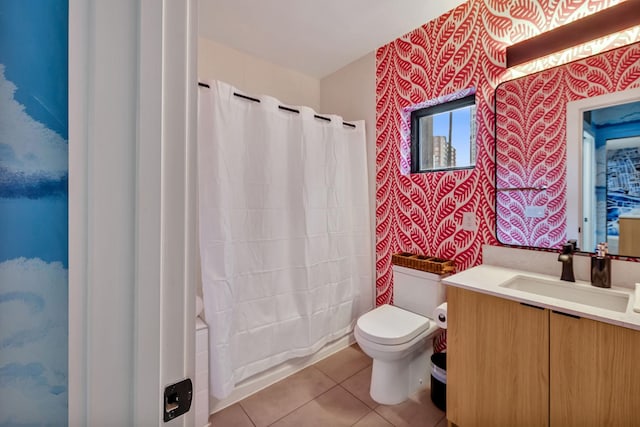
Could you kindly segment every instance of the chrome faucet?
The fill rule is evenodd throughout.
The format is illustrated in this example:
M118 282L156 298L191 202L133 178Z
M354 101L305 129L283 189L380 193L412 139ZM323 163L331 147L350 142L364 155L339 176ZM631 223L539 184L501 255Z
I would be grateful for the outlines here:
M577 248L577 240L570 240L562 246L562 250L558 257L558 261L562 263L562 269L561 280L571 282L575 282L575 278L573 268L573 253Z

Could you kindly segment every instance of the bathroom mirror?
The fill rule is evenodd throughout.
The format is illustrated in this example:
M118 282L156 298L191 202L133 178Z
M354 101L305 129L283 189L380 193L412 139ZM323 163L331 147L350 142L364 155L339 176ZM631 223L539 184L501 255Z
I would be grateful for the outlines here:
M637 71L640 67L640 43L635 43L621 48L502 83L496 90L496 234L501 243L521 246L558 249L567 239L577 239L580 250L591 252L599 241L608 241L611 254L640 257L640 249L626 249L626 242L640 239L640 235L634 239L636 215L640 224L640 210L636 205L634 168L640 172L640 163L636 166L634 151L639 144L634 135L640 136L640 117L635 109L640 98L640 78ZM623 167L630 171L617 180Z

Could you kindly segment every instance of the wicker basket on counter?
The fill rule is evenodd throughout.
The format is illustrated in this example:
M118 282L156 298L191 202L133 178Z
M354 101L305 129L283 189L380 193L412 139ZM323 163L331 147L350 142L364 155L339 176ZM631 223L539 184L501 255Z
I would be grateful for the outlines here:
M428 272L440 275L455 273L455 261L440 258L422 255L414 254L406 252L402 252L392 255L392 261L393 265L405 267Z

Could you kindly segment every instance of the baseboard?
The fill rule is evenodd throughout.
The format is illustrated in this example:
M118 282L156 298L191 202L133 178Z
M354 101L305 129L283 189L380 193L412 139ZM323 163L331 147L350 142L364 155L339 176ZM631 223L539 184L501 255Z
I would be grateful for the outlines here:
M210 397L209 409L212 414L232 405L281 380L355 343L355 339L352 332L350 334L327 345L312 355L292 360L275 367L253 378L250 378L238 384L234 390L227 398L220 400Z

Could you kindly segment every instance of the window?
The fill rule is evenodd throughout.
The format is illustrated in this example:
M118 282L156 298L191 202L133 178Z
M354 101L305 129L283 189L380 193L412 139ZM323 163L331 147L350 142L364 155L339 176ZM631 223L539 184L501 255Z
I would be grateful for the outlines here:
M471 168L475 166L476 158L476 114L475 95L471 95L464 98L429 107L416 110L411 113L411 173L418 173L432 171Z

